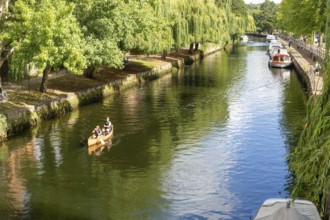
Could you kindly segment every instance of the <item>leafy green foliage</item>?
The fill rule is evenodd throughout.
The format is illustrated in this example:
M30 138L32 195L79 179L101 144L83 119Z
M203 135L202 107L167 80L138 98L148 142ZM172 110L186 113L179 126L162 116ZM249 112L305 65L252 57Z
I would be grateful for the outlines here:
M103 65L107 64L110 66L117 68L121 68L123 64L123 54L118 45L119 37L122 30L118 30L114 21L120 18L116 10L119 3L116 1L104 0L106 1L96 0L89 1L73 1L76 5L74 13L78 19L81 28L87 45L84 48L84 54L87 60L87 64L92 75L93 72L98 70Z
M269 0L264 0L266 1L260 4L250 4L247 6L249 11L252 15L254 19L257 31L260 32L267 32L271 33L273 30L277 28L277 22L276 18L277 10L277 6L274 2Z
M219 1L215 2L210 0L198 0L192 1L184 0L182 1L174 1L172 5L173 9L170 11L173 11L172 17L173 29L173 34L175 49L184 46L190 43L202 43L209 42L222 44L230 39L230 35L243 33L254 28L254 23L253 19L249 19L247 15L246 7L239 8L239 4L236 4L235 13L232 10L232 1ZM235 0L235 2L238 2L244 5L243 1Z
M122 34L120 37L121 49L125 51L133 50L143 52L148 54L160 52L164 49L169 50L171 46L172 41L168 40L170 35L168 27L168 22L159 14L157 15L155 10L152 5L144 1L130 1L125 4L121 4L119 8L118 8L120 16L123 19L116 20L117 26L122 28Z
M279 24L279 28L285 31L291 32L298 36L301 35L309 35L313 33L313 32L317 32L324 33L326 22L325 24L326 19L325 14L326 4L326 0L307 0L303 1L297 0L283 0L280 5L278 10L277 19Z
M276 14L277 8L276 4L273 1L267 0L265 2L260 5L260 8L261 12L259 15L259 20L258 18L259 23L258 24L262 31L265 31L271 33L276 27Z
M9 44L14 52L10 60L10 73L16 79L22 76L27 65L33 63L37 66L40 73L47 68L59 68L63 66L70 72L78 74L82 73L83 68L85 68L86 64L82 49L85 43L81 39L81 33L75 18L72 14L73 8L73 4L67 4L61 0L43 0L35 1L31 0L27 1L17 0L13 7L13 12L6 23L3 29L4 31L1 35L0 39Z
M232 2L231 6L233 14L235 14L237 16L245 18L249 15L248 14L247 5L245 4L243 0L232 0Z
M116 68L122 68L124 59L124 53L131 51L149 54L169 51L173 48L185 47L192 43L203 43L208 42L224 44L231 36L255 29L253 18L248 15L246 6L242 0L134 0L49 0L16 0L13 5L10 16L4 23L3 33L0 40L4 40L13 52L10 61L11 74L16 80L24 77L24 69L32 62L40 71L45 73L54 68L66 67L70 72L79 73L87 66L85 72L87 76L91 76L104 65Z

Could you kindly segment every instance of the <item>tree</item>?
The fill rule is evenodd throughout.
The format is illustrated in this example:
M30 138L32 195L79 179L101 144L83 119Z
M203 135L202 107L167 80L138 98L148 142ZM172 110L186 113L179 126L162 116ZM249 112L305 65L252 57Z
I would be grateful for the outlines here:
M1 2L0 3L0 31L4 30L3 29L3 26L5 18L5 16L3 16L8 10L9 0L5 0ZM0 40L0 70L2 66L7 58L9 54L6 50L5 52L5 47L4 43ZM2 83L1 78L1 74L0 77L0 96L4 96L3 93Z
M24 74L24 70L28 64L33 63L38 69L38 71L43 73L42 82L40 86L40 92L47 92L48 73L53 69L64 67L70 72L77 74L81 74L86 65L86 61L83 55L83 50L85 43L81 38L81 33L75 18L72 13L74 8L74 4L68 4L62 0L38 0L40 1L29 0L25 1L17 0L13 7L13 13L6 22L1 38L10 45L14 52L10 58L10 75L16 79L21 78Z
M272 1L268 0L265 0L265 2L261 3L260 8L261 12L262 11L259 22L261 30L264 31L266 31L270 33L276 28L276 12L277 8L276 4Z
M124 53L128 51L135 51L149 54L171 49L172 41L170 35L168 25L161 15L152 7L152 3L158 3L151 1L150 2L135 0L126 1L108 0L98 0L86 1L70 0L77 4L75 13L83 30L84 36L87 43L87 48L85 52L87 59L88 67L84 75L88 77L93 77L94 73L105 65L116 68L123 68Z
M243 0L232 0L231 7L232 13L236 15L237 16L244 18L247 18L248 14L248 11L247 6L244 2Z
M232 11L232 0L221 1L201 0L197 0L191 1L186 0L182 1L176 1L171 5L173 9L170 11L173 11L172 15L174 46L176 49L190 44L192 50L192 45L195 44L208 42L215 43L223 43L229 40L231 35L244 32L246 27L246 19L239 14L236 16Z
M119 1L113 1L107 0L103 1L99 0L93 0L91 1L76 1L77 5L75 13L77 17L84 35L84 38L86 42L86 48L84 52L87 60L87 68L84 73L85 76L92 78L95 72L97 72L104 65L111 66L117 68L121 68L123 64L123 54L118 45L119 38L121 31L115 26L114 20L120 20L118 8Z
M264 0L266 1L260 4L250 4L249 3L248 8L254 19L257 31L260 32L270 32L270 33L277 27L277 23L276 18L277 8L276 4L272 1L268 0Z
M307 35L312 36L314 32L324 33L325 29L326 21L325 13L326 7L326 0L308 0L304 1L294 0L284 0L279 4L279 9L277 14L277 18L279 26L282 30L292 33L298 36L303 35Z
M120 29L121 36L119 36L120 42L120 48L124 51L131 51L131 50L148 54L161 52L161 51L165 50L169 51L171 47L173 42L171 38L171 31L169 28L169 22L165 16L164 11L160 10L159 5L162 2L155 1L151 1L147 2L142 0L132 0L125 4L121 4L119 8L119 16L123 19L118 19L114 20L118 29Z

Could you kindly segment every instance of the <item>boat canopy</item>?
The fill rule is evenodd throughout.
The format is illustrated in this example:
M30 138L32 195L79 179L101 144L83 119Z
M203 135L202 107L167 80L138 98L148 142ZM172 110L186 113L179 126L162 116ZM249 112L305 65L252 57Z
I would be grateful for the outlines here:
M275 54L272 56L272 60L274 61L278 61L291 62L291 57L287 54Z

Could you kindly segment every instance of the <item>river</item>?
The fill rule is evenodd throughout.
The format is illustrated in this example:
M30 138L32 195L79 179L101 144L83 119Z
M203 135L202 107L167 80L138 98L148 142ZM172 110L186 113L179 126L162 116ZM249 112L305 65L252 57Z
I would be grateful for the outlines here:
M0 219L181 219L217 219L232 220L249 219L265 199L272 197L289 197L291 176L287 164L286 153L298 139L306 112L306 96L294 70L268 69L266 52L267 44L264 39L252 38L250 41L230 49L215 53L177 73L169 74L141 88L131 89L109 98L102 102L84 107L63 117L43 123L19 136L14 137L0 145ZM96 124L102 125L108 115L114 125L114 136L112 143L90 154L88 152L86 139Z

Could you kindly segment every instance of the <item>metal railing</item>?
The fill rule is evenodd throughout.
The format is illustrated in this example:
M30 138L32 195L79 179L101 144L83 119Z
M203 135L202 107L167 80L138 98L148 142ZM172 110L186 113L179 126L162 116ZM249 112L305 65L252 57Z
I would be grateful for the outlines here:
M299 48L301 48L308 51L309 52L323 60L325 57L326 50L324 48L320 47L310 44L307 43L301 40L296 39L283 34L280 34L279 36L284 39L288 41L288 43L290 39L291 40L293 44L297 46Z

